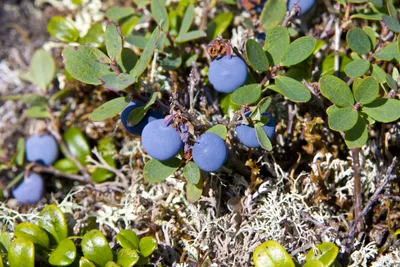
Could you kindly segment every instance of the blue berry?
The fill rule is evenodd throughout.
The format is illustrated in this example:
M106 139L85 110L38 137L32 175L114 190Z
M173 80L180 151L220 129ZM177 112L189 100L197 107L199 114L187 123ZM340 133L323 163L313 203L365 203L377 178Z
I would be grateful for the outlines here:
M194 144L192 153L194 161L201 170L209 172L214 172L220 169L223 165L227 159L228 153L227 147L225 141L217 135L213 133L205 133L196 139L196 143Z
M239 139L241 143L248 147L252 148L256 148L261 146L258 141L257 139L255 130L253 126L245 125L246 124L241 124L236 127L236 134ZM269 119L268 123L263 126L262 128L267 135L271 140L274 135L275 131L275 123L270 114L269 114L265 112L261 115L269 118ZM252 113L249 111L245 113L246 118L247 117Z
M177 130L170 125L166 126L164 118L152 121L145 126L142 133L142 143L143 147L147 153L149 155L153 158L158 160L163 161L170 159L179 153L183 145L181 138Z
M127 131L132 134L140 136L141 135L144 128L148 123L154 120L162 118L162 111L158 110L148 110L146 114L142 120L137 124L133 126L129 126L128 123L128 119L131 112L135 109L145 105L138 101L131 101L120 114L121 120L122 123Z
M26 140L26 157L28 161L33 162L37 162L46 165L50 165L54 163L58 156L59 148L58 150L58 145L56 141L53 136L46 134L40 135L34 135L30 137Z
M291 12L293 8L293 7L296 3L300 8L300 15L306 14L307 12L311 10L311 9L315 4L316 1L314 0L288 0L287 4L288 8L288 11Z
M230 93L234 91L245 83L247 79L248 73L247 67L245 62L240 58L236 56L232 56L230 59L227 55L216 59L212 62L209 69L208 76L210 82L214 87L218 91L224 93Z
M17 187L12 189L12 193L16 200L21 203L24 204L32 204L37 202L43 197L44 191L44 183L43 178L39 175L35 173L31 172Z

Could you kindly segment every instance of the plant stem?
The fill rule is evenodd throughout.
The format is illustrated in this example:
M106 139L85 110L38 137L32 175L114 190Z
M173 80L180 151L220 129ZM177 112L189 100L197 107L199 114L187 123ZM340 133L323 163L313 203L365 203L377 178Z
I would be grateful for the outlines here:
M352 150L353 168L354 174L354 219L358 218L361 212L362 204L362 191L360 175L359 170L360 170L359 161L359 156L360 148L355 148L353 149ZM357 229L358 231L362 231L363 227L363 222L360 220L357 224Z

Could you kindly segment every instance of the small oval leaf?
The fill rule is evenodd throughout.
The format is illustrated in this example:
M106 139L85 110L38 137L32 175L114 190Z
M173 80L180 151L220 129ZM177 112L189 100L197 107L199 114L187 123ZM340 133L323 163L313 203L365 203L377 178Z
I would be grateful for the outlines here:
M306 257L306 261L309 262L314 261L318 261L322 263L323 265L321 266L331 266L334 262L338 254L339 250L337 246L334 243L330 242L323 242L323 243L316 245L317 250L313 248L309 250ZM318 266L320 265L315 265Z
M199 168L194 162L190 161L185 166L183 171L183 175L187 181L189 183L193 184L197 184L199 181L201 177L201 173Z
M51 35L57 39L64 42L74 42L78 39L79 35L79 33L75 26L68 20L63 17L59 16L53 16L47 26L47 29L50 34Z
M49 262L51 265L60 266L67 266L73 263L76 257L76 247L73 241L69 239L63 239L58 245L55 250L52 251L49 257Z
M139 248L139 238L134 231L126 229L123 229L117 234L116 238L121 247L125 248L138 250Z
M94 229L84 235L81 243L82 249L84 255L88 260L92 261L96 264L103 266L109 261L113 261L113 254L106 239L102 233L98 229Z
M283 247L278 243L274 241L270 240L263 243L256 248L253 253L253 261L256 267L296 267L293 261L289 255Z
M34 267L35 265L35 249L34 245L30 240L23 238L16 238L11 244L8 251L8 261L9 267L22 267L20 266L29 267Z
M286 3L285 0L269 0L265 4L260 16L260 24L264 30L268 30L277 25L281 23L285 17L287 9Z
M179 160L179 159L175 157L171 159L166 161L160 161L153 159L152 159L146 163L143 171L145 180L152 183L158 183L163 181L168 177L174 174L176 170L177 171L181 164L181 160Z
M320 89L322 94L331 101L331 102L340 107L351 107L354 103L354 99L351 91L348 85L342 80L332 75L325 75L320 79L319 83Z
M225 140L227 135L227 128L222 124L218 124L216 125L215 125L206 131L207 132L214 133L218 135L221 139Z
M66 130L63 135L63 138L69 151L78 159L81 164L86 165L86 156L91 155L91 150L89 145L87 139L79 128L75 127L71 127ZM67 156L64 151L65 156Z
M354 126L357 122L358 118L358 112L351 107L346 107L342 108L338 108L329 112L329 126L332 130L339 131L345 131L349 130L354 127Z
M122 248L118 253L118 259L117 263L123 267L131 267L135 265L138 261L139 260L139 256L137 252L135 250L124 248Z
M400 101L396 99L378 98L362 107L362 111L371 116L374 120L382 122L391 122L395 121L400 118Z
M356 60L355 60L346 65L345 70L346 75L352 78L355 78L360 77L366 73L369 70L370 64L369 62L363 59L358 59Z
M260 44L256 41L252 39L248 39L246 43L246 57L249 63L254 69L258 71L263 72L268 70L269 64L268 59L265 53Z
M354 88L354 99L362 104L367 104L375 100L378 95L379 91L379 85L375 78L371 77L367 77L358 82L357 84Z
M95 109L92 113L89 118L94 121L102 121L106 119L111 118L119 114L128 104L129 103L129 99L125 97L120 97L116 98L106 102L99 107Z
M250 104L254 103L254 102L258 101L261 95L261 85L257 84L248 84L250 85L245 85L240 87L233 92L231 98L232 103L239 105Z
M276 85L280 93L286 97L290 100L294 102L306 102L310 100L311 98L311 94L309 89L304 85L300 82L292 78L283 76L277 76L275 80Z
M150 236L142 237L139 243L140 252L144 257L148 257L149 256L157 249L158 245L156 239Z
M371 51L372 45L371 41L369 37L361 28L355 27L348 32L346 37L349 48L358 53L359 54L367 54Z
M281 64L284 66L291 66L299 63L303 61L309 57L313 52L316 43L315 39L309 36L305 36L297 39L288 46L285 51L281 59Z
M31 241L35 244L39 245L45 248L49 248L49 238L45 231L41 228L36 225L33 224L28 222L23 222L19 224L18 224L15 229L14 234L17 238L22 237Z
M68 234L68 228L66 220L61 210L57 206L53 204L47 206L41 211L38 222L40 227L47 231L54 239L56 243L58 243L63 240L67 238Z

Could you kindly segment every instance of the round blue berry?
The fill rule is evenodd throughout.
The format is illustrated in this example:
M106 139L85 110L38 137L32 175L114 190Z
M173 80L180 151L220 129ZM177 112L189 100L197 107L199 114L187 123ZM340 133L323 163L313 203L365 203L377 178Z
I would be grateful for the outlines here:
M213 133L205 133L196 139L196 142L193 147L192 153L193 159L196 164L201 170L209 172L214 172L220 169L223 165L227 159L228 153L227 147L225 141L217 135Z
M256 148L261 146L258 141L257 139L255 130L253 126L245 125L246 124L241 124L236 127L236 134L239 139L241 143L248 147L252 148ZM275 131L275 123L270 114L269 114L265 112L261 115L269 118L269 119L268 123L263 126L262 128L267 135L271 140L274 135ZM249 111L245 113L246 118L247 117L252 113Z
M163 161L170 159L179 153L183 145L181 138L177 130L170 125L166 126L165 123L165 119L159 119L152 121L145 126L142 133L142 143L143 147L147 153L149 155L153 158L158 160Z
M225 56L215 59L210 65L208 76L209 80L216 90L223 93L230 93L234 91L245 83L247 79L248 72L246 64L242 59L236 56L229 57Z
M44 183L43 178L39 175L35 173L31 172L17 187L12 189L12 193L15 199L19 202L23 204L32 204L37 202L43 197L44 191Z
M50 165L54 163L58 157L58 151L59 153L58 145L54 137L48 134L43 134L41 135L34 135L28 138L26 141L25 149L26 153L26 157L28 161L33 162L37 162L46 165Z
M311 10L311 9L315 4L316 1L314 0L288 0L287 5L288 7L288 11L291 12L295 4L297 4L300 8L300 15L306 14L307 12Z
M162 111L160 110L151 110L153 109L148 110L146 114L142 120L137 124L133 126L129 126L128 123L128 119L131 112L135 109L139 107L144 106L144 104L138 101L131 101L120 114L121 120L122 123L127 131L132 134L140 136L141 135L144 128L149 122L162 118Z

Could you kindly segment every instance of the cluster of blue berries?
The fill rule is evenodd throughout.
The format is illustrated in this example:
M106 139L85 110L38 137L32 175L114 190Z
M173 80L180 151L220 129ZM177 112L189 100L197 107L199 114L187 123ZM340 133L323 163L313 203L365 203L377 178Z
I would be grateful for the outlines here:
M53 136L46 134L36 135L29 137L26 141L25 145L26 157L27 161L34 162L48 166L52 164L57 160L59 151L57 143ZM44 181L42 177L34 172L30 172L23 180L20 184L12 189L12 193L16 200L23 204L32 204L37 202L43 197L44 191Z

